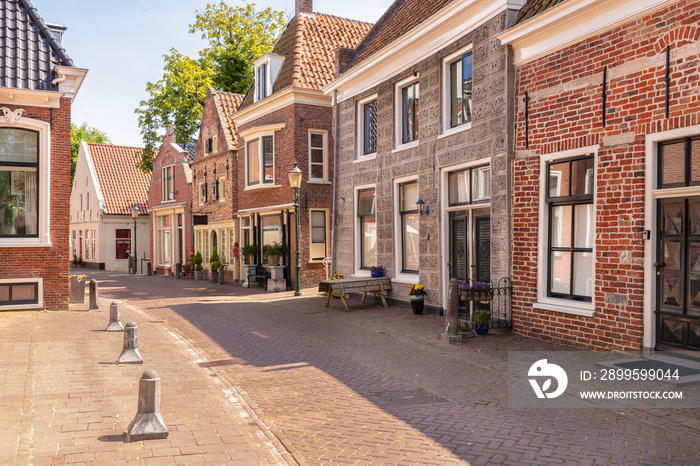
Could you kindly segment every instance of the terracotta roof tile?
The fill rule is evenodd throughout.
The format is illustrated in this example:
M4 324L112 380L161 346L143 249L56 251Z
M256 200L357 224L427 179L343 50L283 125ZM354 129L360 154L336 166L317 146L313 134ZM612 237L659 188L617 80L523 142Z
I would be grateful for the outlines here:
M355 48L371 28L372 24L338 17L321 13L301 14L292 19L287 26L272 52L286 57L274 85L273 93L281 90L291 85L319 90L334 78L335 68L335 49L340 48ZM249 91L241 107L253 104L253 93Z
M245 96L240 94L217 91L213 91L214 96L221 123L225 128L231 149L235 151L238 147L238 136L234 115L242 103Z
M521 23L553 7L565 1L566 0L528 0L526 4L521 9L513 24L513 25Z
M454 0L396 0L367 34L365 38L356 48L356 55L354 60L346 69L350 68L392 43L423 22L444 7Z
M151 174L143 173L137 166L136 154L142 148L91 143L87 143L105 204L105 213L113 215L118 214L130 215L132 206L137 204L142 214L149 214L148 196L151 180Z

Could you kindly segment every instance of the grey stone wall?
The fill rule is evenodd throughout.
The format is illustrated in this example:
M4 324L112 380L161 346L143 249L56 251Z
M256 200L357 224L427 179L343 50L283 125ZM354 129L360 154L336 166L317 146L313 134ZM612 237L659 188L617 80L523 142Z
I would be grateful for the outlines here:
M392 78L336 106L339 117L337 193L335 271L348 277L354 271L356 243L353 210L354 186L376 183L377 193L376 209L378 262L388 269L388 275L395 278L394 261L394 240L393 179L418 174L419 194L431 210L431 214L420 218L420 281L428 290L428 304L444 308L442 274L450 253L442 250L442 237L449 229L441 223L441 190L440 169L448 166L491 157L491 278L510 277L511 211L511 170L512 138L510 134L513 122L510 110L514 93L512 60L507 49L494 36L505 28L507 16L513 13L504 13L447 46L438 53L411 67L397 72ZM470 129L438 139L442 131L442 80L449 77L442 77L442 58L470 44L473 48L473 121ZM419 75L420 98L418 147L392 153L395 144L394 127L395 83L412 75L416 70ZM378 150L376 159L355 163L357 134L357 102L374 93L378 94ZM408 300L408 285L394 283L391 297Z

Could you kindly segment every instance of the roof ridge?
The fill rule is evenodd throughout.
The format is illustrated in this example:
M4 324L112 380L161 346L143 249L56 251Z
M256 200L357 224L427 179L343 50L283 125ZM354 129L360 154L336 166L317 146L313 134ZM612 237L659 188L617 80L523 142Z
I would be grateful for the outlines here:
M132 146L130 146L115 144L97 143L85 141L88 144L94 146L116 147L133 149L137 149L141 150L145 148L144 147Z
M355 23L373 25L374 23L369 22L365 21L357 20L350 18L345 17L331 14L327 13L317 12L313 12L313 14L318 15L335 18Z
M294 45L292 53L292 86L300 86L301 58L304 51L302 47L304 42L303 34L306 21L301 21L308 17L304 15L298 15L292 20L296 22L295 26L296 28L294 34Z
M51 31L43 19L39 14L37 8L32 5L31 0L21 0L22 3L30 17L37 25L39 29L45 36L57 55L66 66L75 67L74 63L67 53L65 49Z

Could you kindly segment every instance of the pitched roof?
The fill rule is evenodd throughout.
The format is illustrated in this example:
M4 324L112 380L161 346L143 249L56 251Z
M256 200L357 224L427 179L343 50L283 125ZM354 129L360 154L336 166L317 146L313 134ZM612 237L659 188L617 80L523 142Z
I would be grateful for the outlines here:
M520 10L518 15L512 25L515 25L523 22L555 6L565 1L566 0L527 0L527 2Z
M320 89L327 84L334 78L335 68L335 49L340 48L355 48L372 27L370 23L351 20L321 13L298 14L288 24L272 53L286 57L274 84L273 93L293 85L299 87L314 89ZM253 104L253 93L249 91L241 107Z
M420 24L454 0L396 0L392 4L367 34L363 41L356 48L355 58L346 69L359 63L395 41Z
M221 124L225 128L226 137L229 147L233 150L238 149L238 135L234 115L242 103L245 96L240 94L224 92L220 91L210 90L213 95Z
M106 144L88 143L89 155L92 161L105 205L105 213L113 215L118 214L130 215L132 206L136 205L143 214L149 214L148 196L151 180L151 174L142 172L137 166L136 154L143 148L111 145Z
M52 71L56 65L74 67L73 62L33 5L30 0L0 0L0 86L11 88L38 90L54 90L58 89L52 83Z

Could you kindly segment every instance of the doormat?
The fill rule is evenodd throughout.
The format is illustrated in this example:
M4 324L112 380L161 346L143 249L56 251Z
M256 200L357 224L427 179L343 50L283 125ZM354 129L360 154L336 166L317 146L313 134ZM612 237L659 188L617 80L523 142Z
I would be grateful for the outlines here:
M410 389L406 390L396 390L377 392L371 393L383 402L398 407L403 407L448 402L445 399L421 389Z

